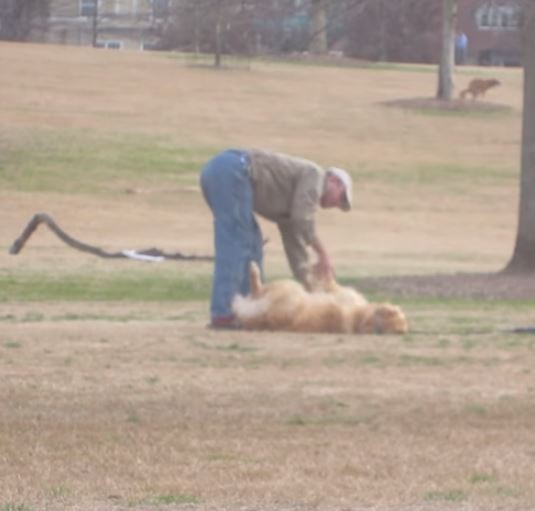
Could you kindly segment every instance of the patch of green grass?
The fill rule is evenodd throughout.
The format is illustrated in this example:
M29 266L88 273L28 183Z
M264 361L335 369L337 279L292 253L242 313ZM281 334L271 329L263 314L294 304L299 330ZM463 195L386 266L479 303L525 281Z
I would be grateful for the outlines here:
M201 501L199 497L193 495L185 494L164 494L150 497L141 501L140 504L151 505L170 505L199 504Z
M4 344L5 347L11 349L18 349L22 347L22 345L20 342L16 341L6 341Z
M172 321L187 321L185 322L196 321L198 318L198 312L194 311L185 311L179 314L173 314L165 317L165 320Z
M34 509L29 506L25 504L17 503L6 503L4 504L0 504L0 511L31 511Z
M50 318L53 321L96 321L119 322L139 321L145 319L152 319L147 317L147 315L134 314L116 315L103 314L81 313L66 313L68 314L55 315Z
M0 164L0 184L2 188L20 191L48 191L68 193L99 193L116 190L117 186L131 182L142 181L146 184L180 183L185 184L196 182L201 166L214 152L214 148L185 148L163 139L142 137L132 135L113 138L98 138L81 131L70 132L51 130L35 130L29 134L25 133L4 142Z
M249 346L245 346L242 344L235 342L234 342L227 345L219 346L218 346L214 349L216 349L220 351L226 351L237 352L242 353L253 352L257 351L257 348Z
M492 182L497 183L512 183L518 181L518 169L513 167L507 168L503 167L479 166L428 162L414 164L402 167L396 166L389 167L368 169L365 176L368 181L382 181L387 180L401 186L410 185L425 185L434 189L438 186L447 186L447 192L455 191L460 193L474 195L474 188L467 189L466 184L471 183L472 185Z
M361 356L359 359L359 365L377 365L381 364L382 361L380 357L376 355L372 354L368 354Z
M427 116L443 117L447 118L452 117L460 117L467 120L472 119L476 120L485 119L501 119L505 117L518 116L518 113L512 108L508 106L498 105L490 105L485 108L477 108L477 106L473 108L468 107L466 108L431 108L405 107L416 113Z
M375 184L380 185L386 182L396 186L399 190L408 189L408 193L414 194L414 189L418 189L418 194L430 194L438 197L438 189L443 196L453 196L470 197L470 201L477 204L488 201L488 188L493 186L514 187L519 181L519 167L515 165L501 165L497 163L473 164L427 161L418 161L407 165L379 162L372 164L363 165L359 168L358 179L369 184ZM434 212L454 215L458 213L451 205L437 200L433 207ZM449 261L471 261L471 255L445 252L439 255ZM391 201L385 208L393 214L405 214L410 213L406 206ZM396 259L401 255L410 256L410 252L403 254L391 253L391 257ZM415 206L415 210L419 211L419 206Z
M176 495L162 495L154 498L155 503L168 504L166 505L173 504L196 504L200 503L199 497L191 495L178 494Z
M446 308L456 314L454 317L460 317L457 313L475 309L479 311L482 315L488 313L490 317L494 311L506 310L531 312L535 306L535 299L501 299L478 297L473 298L459 297L448 297L418 296L417 292L412 296L404 294L403 296L396 297L392 291L385 293L369 286L359 285L359 279L348 279L347 283L356 287L361 290L374 301L387 301L396 298L396 302L405 307L411 307L416 308L422 311L436 309L437 307L443 310ZM485 320L482 317L481 324L484 324ZM472 321L476 321L475 317Z
M60 485L59 486L55 486L51 488L50 489L50 493L52 497L57 498L62 498L67 496L71 494L72 493L70 489L64 486Z
M126 420L128 423L136 424L140 423L140 418L138 414L134 411L130 411L127 415Z
M135 273L128 272L81 274L64 274L54 275L47 273L27 273L0 275L0 303L12 302L65 301L144 301L148 302L169 301L208 300L211 284L210 277L195 277L150 270L146 272Z
M451 340L446 338L438 338L436 342L436 346L440 348L447 348L451 346Z
M421 64L420 65L416 64L390 63L392 62L378 62L367 66L374 70L381 71L396 71L430 73L437 73L437 69L435 65Z
M22 321L23 322L40 322L44 320L44 315L40 312L34 311L30 311L23 316Z
M492 488L492 494L503 497L517 498L521 495L521 491L515 488L514 488L507 486L502 485L498 485L498 486Z
M443 366L447 365L447 361L438 357L428 356L419 356L406 354L402 354L399 358L399 364L402 366Z
M331 354L326 357L323 361L326 367L335 367L343 365L346 365L348 362L347 357L338 355L333 355Z
M463 339L461 344L463 349L469 351L475 348L479 344L477 340L473 338L469 338L467 339Z
M235 462L239 459L236 455L221 453L212 453L207 456L207 460L214 462Z
M410 72L417 72L438 74L438 70L436 64L412 64L388 62L378 62L374 63L368 63L360 67L369 67L375 70L390 71L390 70ZM495 78L495 70L485 70L485 68L476 68L472 67L466 68L459 67L455 69L455 75L464 75L470 79L475 76L480 77L484 77Z
M488 412L487 408L483 405L476 403L469 403L464 407L464 411L470 414L480 416L484 416L488 414Z
M303 426L307 424L306 420L301 416L299 415L294 415L288 419L287 424L291 426Z
M497 346L501 347L505 349L518 348L522 348L535 349L535 334L524 334L516 333L516 334L500 336L497 342Z
M332 415L330 416L325 416L311 422L312 425L317 426L339 425L350 426L354 426L364 424L370 424L375 418L375 416L371 415L354 416L348 415Z
M152 321L155 316L139 311L135 313L119 314L91 313L69 313L47 316L41 313L34 312L30 312L18 317L15 315L9 315L4 317L0 317L0 321L5 321L21 323L25 323L40 322L46 320L57 322L98 321L125 323L132 321ZM191 315L177 315L164 318L167 321L178 321L187 318L191 318ZM105 338L100 342L108 342Z
M453 489L455 490L437 491L432 491L425 494L424 499L427 501L436 501L455 502L459 502L466 501L467 497L466 493L461 490Z
M208 53L201 53L170 52L161 54L165 57L192 67L201 67L217 71L221 71L237 69L250 69L252 61L260 59L255 59L251 57L236 55L224 55L221 60L221 64L220 68L216 68L214 64L215 58L214 54Z
M469 477L469 481L472 485L473 484L494 483L497 480L495 476L487 473L478 472L473 474Z
M328 67L360 69L367 69L381 71L393 71L427 73L437 73L437 69L436 65L421 64L411 64L380 62L371 62L362 60L345 58L341 59L309 55L305 57L277 56L242 57L225 55L222 59L222 70L243 69L252 69L255 63L297 66ZM186 53L175 52L160 54L166 57L180 62L186 65L201 66L216 69L214 66L214 55L209 53Z

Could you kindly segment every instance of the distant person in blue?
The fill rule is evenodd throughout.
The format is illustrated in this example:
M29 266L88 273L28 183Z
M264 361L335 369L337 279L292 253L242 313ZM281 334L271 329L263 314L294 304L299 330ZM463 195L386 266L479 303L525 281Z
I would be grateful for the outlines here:
M455 63L460 65L464 65L467 61L468 47L468 37L464 32L460 32L462 33L457 34L455 40Z

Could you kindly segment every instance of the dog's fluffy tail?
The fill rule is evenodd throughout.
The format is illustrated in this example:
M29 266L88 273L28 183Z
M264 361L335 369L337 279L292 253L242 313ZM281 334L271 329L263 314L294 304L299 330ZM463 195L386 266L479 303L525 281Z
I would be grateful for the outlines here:
M233 300L232 309L242 324L247 326L259 316L265 313L269 306L269 302L267 298L262 296L263 287L260 270L258 266L255 262L251 261L249 267L250 294L248 296L236 295Z
M249 268L250 293L253 298L260 297L263 287L260 270L257 264L251 260Z
M260 316L266 313L269 307L269 301L267 297L255 298L248 296L236 295L233 300L232 307L234 313L243 325L248 326L248 322L253 321Z

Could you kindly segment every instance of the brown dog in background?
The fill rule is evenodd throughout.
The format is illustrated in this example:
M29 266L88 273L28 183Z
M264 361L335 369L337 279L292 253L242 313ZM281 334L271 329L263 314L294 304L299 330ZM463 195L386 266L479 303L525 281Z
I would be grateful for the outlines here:
M475 78L469 82L467 88L461 91L459 95L460 99L464 99L468 94L472 94L472 99L474 100L478 98L479 96L483 97L487 90L497 86L501 84L500 80L494 79L485 79Z
M250 295L246 296L237 295L233 302L233 310L243 328L254 330L337 333L405 333L408 329L407 319L400 307L386 303L375 304L367 302L365 298L354 290L338 285L333 278L324 283L323 289L309 292L299 283L293 280L281 280L266 284L262 283L259 270L255 263L250 264Z

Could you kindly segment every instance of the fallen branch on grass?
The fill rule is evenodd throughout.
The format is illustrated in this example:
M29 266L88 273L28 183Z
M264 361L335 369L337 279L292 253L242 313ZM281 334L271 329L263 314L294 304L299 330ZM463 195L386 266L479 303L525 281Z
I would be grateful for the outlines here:
M168 259L173 260L213 261L213 256L193 255L186 255L179 252L173 253L168 253L156 248L152 248L139 251L135 250L125 250L118 252L109 252L100 248L79 241L73 238L60 228L50 215L43 213L35 214L19 237L13 243L10 248L9 253L15 255L19 253L33 233L41 223L45 224L65 243L75 249L95 255L104 258L124 258L148 261L160 261Z

